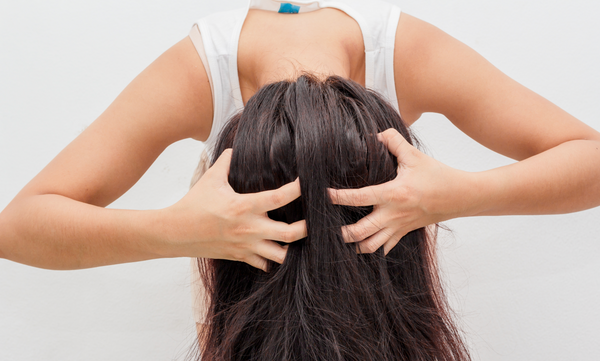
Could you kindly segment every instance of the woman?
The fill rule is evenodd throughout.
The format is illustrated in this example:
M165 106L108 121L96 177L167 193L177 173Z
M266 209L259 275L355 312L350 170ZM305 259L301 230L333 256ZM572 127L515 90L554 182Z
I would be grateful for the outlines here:
M484 195L483 200L464 197L473 193L463 189L453 190L452 185L464 186L463 181L454 181L457 173L411 150L408 154L419 160L412 169L426 169L409 174L421 175L427 181L414 184L425 184L441 177L426 174L432 169L448 174L449 184L436 192L434 199L445 199L447 204L429 206L422 216L415 215L415 222L401 222L411 228L454 217L478 213L491 214L551 213L571 211L597 205L597 185L593 182L597 177L589 164L594 164L593 147L591 141L570 141L577 138L597 139L596 133L577 122L556 108L511 82L472 52L437 30L406 15L401 15L397 34L411 34L411 36L397 37L396 51L400 54L395 60L405 60L409 64L399 63L396 84L401 114L411 123L424 111L437 111L445 114L468 134L491 148L521 160L535 153L541 155L509 167L479 175L500 182L504 179L519 179L522 183L512 182L509 189L499 186L503 192L494 193L493 182L483 181L483 190L473 195ZM60 268L76 268L168 256L188 255L243 259L257 266L264 265L264 258L282 258L281 250L271 243L261 242L262 249L233 255L232 248L210 250L210 245L191 250L170 252L146 250L143 244L148 238L127 227L132 223L123 217L136 216L131 212L115 212L88 207L81 203L75 204L67 199L76 199L98 205L106 205L131 185L167 144L179 138L192 137L203 139L207 137L210 114L209 88L205 75L195 73L200 63L190 43L187 39L166 54L138 79L97 122L82 134L80 145L88 136L88 146L112 150L105 153L90 148L87 156L81 147L72 146L62 154L71 154L76 158L59 158L52 164L67 163L68 168L79 169L90 178L79 175L70 179L86 185L87 190L82 190L62 179L54 181L61 183L61 189L47 189L42 192L36 182L54 177L49 175L53 168L57 174L62 174L64 168L51 166L19 196L2 214L3 224L10 224L8 234L20 233L13 229L22 213L40 210L41 202L48 200L47 205L53 207L50 215L62 219L73 219L68 215L60 215L63 210L79 217L91 210L90 219L100 222L108 222L99 234L93 222L84 226L93 227L87 230L80 227L59 227L56 240L81 239L77 232L102 238L99 243L91 241L80 248L76 243L57 258L53 252L52 239L48 240L49 248L37 247L32 251L23 239L35 239L36 235L3 239L2 251L4 256L17 261L45 267ZM182 84L161 87L165 93L159 97L147 96L150 100L131 110L141 113L131 115L128 119L142 119L151 123L137 124L119 121L120 125L113 124L115 118L110 114L120 114L141 98L136 91L136 85L145 97L149 89L158 88L145 86L144 79L152 83L170 84L172 78L183 79ZM380 243L391 247L407 229L388 229L360 246L375 248ZM384 229L395 212L381 205L379 214L389 212L390 215L370 220L371 227L359 227L367 233ZM296 33L286 17L289 33L276 34L288 40L277 42L263 36L256 36L249 39L264 39L268 44L290 45L290 52L299 47L290 41ZM183 201L168 211L184 212L191 201ZM20 224L28 233L37 231L47 235L46 226L35 228ZM183 103L193 104L188 113L172 111ZM214 195L197 187L186 199L206 192L206 198ZM100 128L103 123L111 130L110 136L98 139L104 133ZM278 64L262 74L273 74L273 69L290 70L284 65ZM164 96L179 91L193 99ZM552 168L562 170L548 174L545 162L551 162ZM95 195L85 193L106 187L112 188L108 192L100 191ZM257 239L280 239L266 232ZM58 194L63 196L32 196L38 192ZM244 74L256 74L252 71L239 68L242 82ZM165 218L160 216L149 223L156 226ZM169 74L167 70L180 69L184 74ZM210 230L201 229L193 234L211 234ZM219 202L205 201L201 204L220 204L223 198L217 197ZM300 59L305 66L314 67L308 59ZM247 49L258 49L257 44L248 43ZM585 198L580 198L578 192L586 188ZM175 234L181 240L190 238L185 234ZM168 118L168 124L153 123L153 118L157 122ZM114 226L113 221L126 222L124 226ZM328 13L322 11L305 15L315 16ZM174 67L171 62L184 62L183 66ZM346 33L357 34L356 25ZM252 22L249 17L246 30L250 31ZM21 251L14 247L18 244L28 249ZM244 50L243 36L240 45L240 55ZM168 73L165 79L153 76ZM212 178L207 177L202 180L207 185ZM243 230L243 226L223 228ZM486 119L484 127L480 125L479 119ZM453 197L459 198L459 202L449 202ZM443 64L436 63L435 59L444 59ZM202 119L198 121L184 123L189 119ZM127 138L128 142L119 140L120 135ZM177 226L178 230L186 230L186 226ZM70 237L60 231L73 232ZM81 156L86 159L74 165ZM451 196L446 196L439 191L447 191ZM185 221L185 217L179 217L178 223ZM200 89L193 88L198 84L204 84ZM321 59L312 59L317 63L323 63ZM154 139L147 143L139 139ZM569 159L579 159L576 165ZM490 208L482 213L478 208ZM426 70L431 68L437 70L431 73ZM449 203L453 209L444 209ZM40 218L51 223L53 219ZM111 167L101 167L108 162ZM531 171L539 166L541 171ZM222 174L227 167L220 167ZM485 201L494 206L486 207ZM266 28L264 34L272 34ZM433 79L423 78L431 74ZM139 165L131 170L131 164ZM410 180L406 176L403 185ZM263 207L268 210L273 204ZM440 210L432 213L431 208Z

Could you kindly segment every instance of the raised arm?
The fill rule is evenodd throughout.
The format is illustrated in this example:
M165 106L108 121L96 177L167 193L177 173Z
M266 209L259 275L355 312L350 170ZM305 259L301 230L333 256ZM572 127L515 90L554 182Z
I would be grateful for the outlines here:
M299 186L293 184L275 194L257 195L251 202L227 188L228 159L226 154L220 161L220 166L210 170L186 197L173 206L160 210L120 210L104 208L133 186L153 162L168 145L185 138L205 140L210 132L212 117L212 100L207 74L189 38L185 38L168 50L132 81L103 114L69 145L28 184L0 214L0 257L39 267L54 269L73 269L167 257L190 256L238 259L262 268L265 258L282 261L286 250L272 242L266 242L264 238L291 241L300 237L304 232L302 225L290 226L263 222L263 226L251 233L247 224L264 219L265 208L279 206L277 202L288 202L299 196ZM261 206L254 209L244 208L245 212L226 206L245 202ZM235 237L228 233L229 225L246 231Z
M435 27L403 13L396 36L395 65L396 87L401 113L410 125L424 112L442 113L454 124L473 139L490 149L519 161L508 166L477 173L462 172L446 166L417 151L391 131L382 138L403 164L397 179L379 187L357 191L332 192L336 202L347 204L378 204L372 215L348 229L361 244L364 251L371 251L384 244L387 251L408 231L436 222L458 217L480 215L540 214L575 212L600 205L600 133L570 115L555 105L509 78L473 50Z
M414 119L423 112L435 112L443 114L456 126L476 141L490 149L521 162L494 170L476 174L480 199L473 199L470 209L456 216L483 214L536 214L573 212L600 205L600 133L572 116L547 100L509 78L470 48L431 25L406 15L397 35L398 51L411 56L401 56L397 53L397 87L408 117Z
M208 80L200 62L193 58L193 44L186 38L168 50L132 81L101 116L96 120L44 168L14 199L0 214L0 256L19 262L40 267L63 269L89 267L154 258L159 256L156 246L159 234L156 230L157 216L153 211L131 211L102 209L132 187L165 148L173 142L189 137L204 139L211 125L212 105Z

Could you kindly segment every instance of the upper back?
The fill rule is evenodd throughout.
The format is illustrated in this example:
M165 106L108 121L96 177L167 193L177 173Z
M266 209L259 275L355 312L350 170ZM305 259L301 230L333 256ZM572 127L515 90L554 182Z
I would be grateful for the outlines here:
M276 11L281 4L279 0L251 0L247 9L241 9L209 15L197 23L204 45L210 74L213 81L212 88L214 113L210 135L207 140L207 148L211 149L218 134L229 118L242 109L246 101L262 86L277 81L296 78L304 72L312 73L322 77L336 75L351 79L379 93L398 109L394 80L394 41L401 10L386 2L375 0L370 2L355 0L329 1L293 1L299 8L298 14L281 14Z

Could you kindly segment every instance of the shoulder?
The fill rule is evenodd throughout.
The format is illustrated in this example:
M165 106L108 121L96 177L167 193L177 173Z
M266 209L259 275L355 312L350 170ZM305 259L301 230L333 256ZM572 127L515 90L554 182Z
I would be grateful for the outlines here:
M411 124L418 119L423 112L430 111L431 104L425 104L423 100L434 99L429 92L436 86L430 82L437 77L437 73L445 72L444 63L451 61L456 61L470 52L475 52L438 28L424 21L403 12L400 18L396 32L394 54L394 78L400 109L406 121ZM421 99L421 94L428 94L427 99Z
M111 203L135 184L166 147L179 140L187 138L206 140L211 127L212 107L210 87L200 60L189 38L184 38L161 55L136 77L118 96L103 113L74 140L24 188L21 194L55 194L83 202L103 207Z
M208 137L212 123L213 113L212 94L208 74L193 43L190 38L186 37L165 52L140 75L142 81L150 86L154 84L159 88L159 92L151 91L159 97L156 101L172 121L163 125L166 127L173 126L178 139L191 138L204 141Z
M402 14L396 34L394 57L394 76L400 111L408 124L414 123L422 113L431 112L443 114L457 127L477 142L499 153L514 159L524 159L567 141L577 139L599 139L600 134L555 105L507 76L471 48L437 28L408 14Z

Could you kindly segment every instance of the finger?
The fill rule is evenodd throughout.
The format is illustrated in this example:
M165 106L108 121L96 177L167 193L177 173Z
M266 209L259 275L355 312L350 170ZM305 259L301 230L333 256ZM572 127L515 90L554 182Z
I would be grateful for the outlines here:
M383 229L378 232L374 234L366 239L358 243L359 248L361 253L373 253L378 250L378 249L389 241L392 235L387 229Z
M375 221L378 215L374 212L367 216L364 217L355 224L349 225L342 227L342 235L346 243L360 242L366 239L381 230L380 222Z
M380 203L381 195L383 188L380 184L375 186L371 186L355 189L328 189L329 195L333 204L352 206L371 206Z
M384 245L384 254L387 255L399 242L405 234L400 234L402 235L396 235L396 236L389 239Z
M304 220L298 221L291 224L288 224L284 222L274 221L267 218L265 222L261 222L260 227L261 230L259 234L261 238L290 243L306 237L307 235L306 221Z
M254 267L262 270L267 273L267 267L268 263L266 259L258 255L251 255L253 256L249 256L245 261L246 263Z
M296 199L301 195L299 178L275 190L264 191L251 195L256 198L253 202L260 208L261 212L264 212L279 208L291 202Z
M232 148L225 149L212 166L211 169L219 175L220 175L220 178L227 180L228 178L231 161L232 154L232 150Z
M404 137L394 128L390 128L381 133L378 134L378 138L388 149L393 155L400 159L401 154L407 151L412 147Z
M280 264L284 262L287 252L287 247L282 246L272 241L268 240L264 240L257 243L256 248L256 253L263 258L273 261Z

